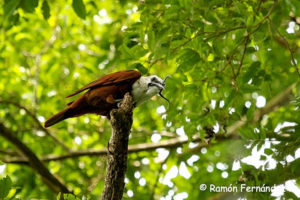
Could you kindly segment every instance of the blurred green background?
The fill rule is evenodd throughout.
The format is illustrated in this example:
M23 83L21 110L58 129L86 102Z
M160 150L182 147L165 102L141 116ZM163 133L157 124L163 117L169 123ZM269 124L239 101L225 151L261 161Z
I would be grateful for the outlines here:
M69 155L73 152L94 149L105 149L111 133L109 120L92 114L66 120L46 130L41 127L45 120L63 108L68 101L65 96L103 75L120 70L135 69L145 74L155 74L162 78L168 74L172 76L166 83L166 88L162 93L171 101L170 105L158 96L134 109L134 119L129 144L145 148L131 152L129 156L124 199L176 199L296 199L300 197L299 179L300 157L300 130L299 93L300 31L300 2L296 0L242 0L144 0L138 1L122 0L116 1L70 0L66 1L50 0L0 0L0 110L0 123L25 144L41 159L51 155ZM44 184L40 175L27 164L17 148L4 138L0 138L0 199L56 199L57 194ZM66 185L80 199L98 199L105 183L106 155L84 155L60 160L45 162L46 167ZM277 186L273 192L244 192L230 193L199 190L201 184L220 186L262 185ZM206 134L212 130L214 136L205 140ZM150 148L152 142L158 146Z

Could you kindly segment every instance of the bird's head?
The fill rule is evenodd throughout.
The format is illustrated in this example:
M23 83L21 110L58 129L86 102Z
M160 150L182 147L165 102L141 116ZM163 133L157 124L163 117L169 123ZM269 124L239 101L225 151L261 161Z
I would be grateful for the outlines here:
M153 75L149 76L142 76L137 82L133 84L132 92L136 105L138 105L144 102L157 94L169 102L169 100L164 97L161 93L164 90L165 86L165 81L168 76L163 80L157 76L156 75Z
M156 90L158 94L159 91L164 89L165 85L165 84L162 79L155 75L151 75L151 76L146 77L148 82L148 88L151 89Z
M169 100L163 96L161 92L164 90L165 86L165 82L166 80L169 76L168 74L163 80L157 76L156 75L152 75L144 78L147 78L148 84L148 92L153 94L155 95L157 94L167 101L169 102Z

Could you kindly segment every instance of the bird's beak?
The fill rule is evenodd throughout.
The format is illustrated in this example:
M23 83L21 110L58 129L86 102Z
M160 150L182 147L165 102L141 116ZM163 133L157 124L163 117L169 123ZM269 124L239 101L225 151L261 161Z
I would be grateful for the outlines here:
M167 78L172 77L170 75L166 75L166 76L163 80L163 81L162 85L165 86L165 82Z
M155 86L160 89L160 91L164 89L164 84L162 83L155 83L151 82L150 84L149 82L149 86Z
M163 96L161 92L162 92L162 91L165 87L165 82L168 77L170 77L170 75L167 75L163 80L162 85L163 87L158 94L159 94L159 96L166 100L170 105L170 102L167 98Z
M161 92L162 92L162 90L158 93L159 95L159 96L166 100L169 104L170 102L167 98L163 96Z

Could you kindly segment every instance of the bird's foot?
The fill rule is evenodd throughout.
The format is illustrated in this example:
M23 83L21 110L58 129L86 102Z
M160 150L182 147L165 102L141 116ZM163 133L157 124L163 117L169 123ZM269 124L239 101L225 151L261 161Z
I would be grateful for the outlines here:
M123 100L124 99L116 99L115 101L117 104L118 109L119 108Z

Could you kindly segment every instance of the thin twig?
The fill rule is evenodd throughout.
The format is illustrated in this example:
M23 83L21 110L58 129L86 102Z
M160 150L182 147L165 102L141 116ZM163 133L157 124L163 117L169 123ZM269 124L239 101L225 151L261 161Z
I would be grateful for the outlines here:
M203 40L206 41L207 41L215 37L217 37L225 34L235 30L242 29L246 28L246 26L237 26L239 27L235 27L224 30L223 31L211 32L200 31L196 33L193 37L191 37L186 41L183 43L172 49L171 50L172 53L174 53L180 48L186 45L193 40L198 37L202 35L209 34L211 35L207 37Z
M139 144L131 145L128 146L128 153L135 153L145 151L153 151L159 148L164 148L169 149L184 145L188 143L189 142L201 142L201 138L199 136L195 136L191 139L190 139L186 137L179 137L161 141L162 142L154 143L143 143ZM58 156L54 155L48 155L41 158L42 161L45 162L55 161L59 161L71 158L75 158L83 156L106 156L107 154L107 148L103 148L103 149L96 150L92 149L71 152L67 154ZM6 163L24 164L28 164L28 161L24 158L17 157L13 158L7 159L3 158L1 160ZM224 139L229 139L227 138L226 138L222 135L218 135L217 134L216 139L220 141ZM202 144L205 146L208 144L204 143Z
M293 88L295 88L296 84L297 83L294 83L289 86L289 87L279 94L270 100L267 104L263 109L256 110L254 113L254 115L253 119L247 119L247 117L246 116L242 116L240 120L236 122L229 127L228 128L226 133L228 136L231 135L235 135L239 128L240 128L246 124L246 123L253 122L257 122L262 116L271 112L273 112L279 108L280 107L287 104L289 102Z
M235 77L235 81L238 76L239 76L241 68L243 64L244 59L247 47L247 46L249 39L249 35L247 34L244 38L244 46L241 59L240 62L237 72L235 75L234 79Z
M0 154L3 154L11 156L20 156L20 154L19 153L15 151L7 150L0 149Z
M71 150L58 138L47 129L43 127L43 126L37 118L35 114L30 111L29 109L24 106L20 105L19 103L8 100L1 100L0 98L0 104L9 104L14 106L20 109L23 109L35 122L40 130L41 130L49 136L63 148L67 151L70 152Z
M231 57L230 56L226 56L226 58L227 64L231 67L232 75L233 73L233 78L237 77L236 76L233 65L232 65L231 61ZM227 66L226 64L225 66Z
M236 27L231 28L218 32L214 32L208 37L203 40L206 41L207 41L213 38L218 37L225 34L236 30L248 28L245 26L238 26Z
M269 23L274 30L275 28L275 30L283 41L285 42L285 45L288 49L291 57L292 63L295 68L298 75L299 77L300 75L300 73L295 59L294 54L290 46L288 41L287 40L279 31L273 24L270 18L269 17L267 18Z

